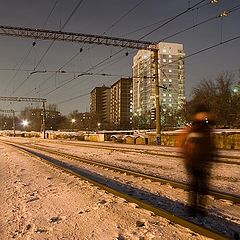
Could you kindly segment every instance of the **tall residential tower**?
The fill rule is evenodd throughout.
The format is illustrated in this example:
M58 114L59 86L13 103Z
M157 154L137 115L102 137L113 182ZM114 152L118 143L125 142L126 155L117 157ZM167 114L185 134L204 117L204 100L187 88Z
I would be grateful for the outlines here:
M111 96L110 115L110 124L116 129L130 129L132 124L132 78L122 78L119 80L111 86Z
M180 109L183 105L185 101L185 88L184 65L184 58L185 54L183 48L183 44L173 43L160 42L158 45L158 63L159 67L158 71L159 77L159 86L166 87L166 90L160 88L160 101L161 111L174 110ZM155 102L154 61L153 51L143 50L139 50L134 57L133 62L133 104L134 114L140 116L149 112L155 106Z
M110 88L105 86L101 86L103 87L97 87L92 90L90 94L90 111L93 117L93 121L92 119L93 122L94 120L96 127L98 123L99 124L102 126L100 127L104 129L109 125L110 109Z

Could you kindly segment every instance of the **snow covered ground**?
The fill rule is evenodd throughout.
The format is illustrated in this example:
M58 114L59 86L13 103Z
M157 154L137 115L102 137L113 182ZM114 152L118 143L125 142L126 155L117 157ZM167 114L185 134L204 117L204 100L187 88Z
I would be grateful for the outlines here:
M149 211L138 208L135 204L127 202L123 199L116 197L101 190L87 182L51 168L47 165L15 150L1 143L0 148L0 202L1 206L0 213L0 239L57 239L110 240L114 239L118 240L183 239L206 239L185 228L171 223L167 220L154 215ZM141 170L157 174L177 180L186 180L186 174L180 160L176 158L152 157L143 154L125 153L120 152L59 144L55 141L48 141L37 139L15 139L10 140L26 142L35 141L59 150L94 159L113 163L117 165ZM217 164L213 170L212 186L221 190L239 194L239 166ZM160 194L162 190L170 199L186 202L186 193L179 191L173 194L170 186L160 186L156 183L151 185L151 190ZM143 188L149 188L148 182L125 178L121 181L130 182ZM231 217L232 206L223 203L223 213L227 216ZM239 224L240 215L239 206L234 206L236 214L234 221Z

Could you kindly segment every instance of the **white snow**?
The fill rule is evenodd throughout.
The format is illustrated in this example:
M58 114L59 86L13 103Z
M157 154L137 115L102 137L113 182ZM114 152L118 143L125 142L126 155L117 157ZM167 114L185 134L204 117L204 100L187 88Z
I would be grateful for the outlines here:
M134 204L127 202L123 199L110 194L87 182L55 169L25 154L19 152L8 146L0 144L0 202L1 206L0 213L0 239L55 239L108 240L116 239L120 240L177 239L206 239L205 237L194 234L190 230L174 224L170 224L168 220L154 215L149 211L139 208ZM40 139L0 138L14 141L19 141L23 143L35 142L55 149L87 158L135 169L148 173L152 173L178 180L187 181L185 171L180 160L181 159L151 156L144 154L126 153L115 151L71 145L65 145L58 141L51 141ZM92 171L111 177L124 183L159 194L164 193L164 195L175 201L186 203L188 197L184 191L173 189L167 185L162 185L126 175L114 173L105 169L98 169L94 167L87 167ZM215 164L213 171L212 186L223 191L227 190L232 193L239 194L239 165ZM234 221L239 224L240 215L239 206L232 206L223 202L218 202L216 207L221 207L224 214L229 217L236 212ZM152 151L157 151L158 146L151 146ZM143 149L150 146L138 146ZM214 200L208 199L212 203L214 208ZM137 147L128 145L127 147L132 148ZM165 150L171 151L169 147Z

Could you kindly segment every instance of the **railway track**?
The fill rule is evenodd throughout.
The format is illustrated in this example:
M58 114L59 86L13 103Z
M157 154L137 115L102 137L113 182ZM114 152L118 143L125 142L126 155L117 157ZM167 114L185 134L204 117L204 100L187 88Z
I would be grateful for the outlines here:
M190 188L190 186L184 182L174 181L170 179L165 178L143 173L138 171L131 170L123 167L118 167L111 164L103 163L99 161L95 160L93 161L86 158L81 157L71 154L57 151L43 147L35 146L30 146L33 148L42 151L63 157L68 158L85 163L102 167L111 170L122 173L124 173L135 176L136 177L140 177L144 179L148 179L152 181L161 183L162 184L168 184L175 188L183 189L184 190L188 191ZM230 201L234 204L235 203L240 204L240 196L232 194L227 194L216 190L208 189L208 194L218 199L222 199Z
M183 217L179 217L160 208L146 202L146 199L136 198L132 192L133 191L128 192L124 191L115 183L114 186L108 184L108 180L98 175L93 175L86 171L82 171L78 168L71 164L69 164L39 152L40 151L49 154L53 155L83 162L83 163L95 165L111 170L147 179L149 179L152 181L170 184L176 188L188 189L190 187L183 183L172 182L166 179L162 179L152 176L133 171L127 169L119 168L108 164L104 164L95 161L93 162L87 159L80 157L52 150L37 146L26 147L26 146L23 147L19 145L6 142L5 143L9 144L14 147L16 147L20 150L26 152L32 156L36 157L49 164L62 170L88 181L102 189L125 199L130 202L134 202L141 207L149 210L156 214L168 219L170 221L179 224L192 230L202 235L216 239L229 239L227 235L227 237L223 234L217 233L207 228L194 223ZM236 203L240 203L240 199L239 196L231 195L212 191L208 193L213 195L217 198L226 199ZM233 235L234 238L234 232Z
M178 158L182 158L182 154L178 152L169 147L168 151L168 147L164 147L164 149L160 146L155 150L142 149L128 148L129 145L125 144L124 145L120 144L114 144L114 146L110 146L106 144L99 144L99 143L95 145L93 144L84 143L71 141L72 142L66 141L62 141L60 140L59 142L64 145L69 145L81 147L96 148L100 148L105 150L120 151L118 152L128 153L132 152L133 153L144 154L156 156L171 157ZM225 154L219 154L213 162L219 163L232 164L240 165L240 155L236 156L237 155L233 156Z

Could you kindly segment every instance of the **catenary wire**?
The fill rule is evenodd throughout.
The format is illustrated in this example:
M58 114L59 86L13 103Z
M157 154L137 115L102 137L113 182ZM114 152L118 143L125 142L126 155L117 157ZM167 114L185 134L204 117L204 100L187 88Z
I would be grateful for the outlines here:
M195 27L208 22L215 19L220 17L220 14L217 15L204 21L200 23L190 27L178 32L177 33L165 38L164 38L161 40L159 41L163 41L166 40L166 39L176 35L184 32L193 28L195 28ZM239 10L239 5L236 6L230 9L229 9L225 11L229 13L228 14L234 11ZM166 78L168 78L164 72L162 73L164 74ZM119 57L122 58L122 57L123 56ZM163 65L166 66L166 65L167 64ZM112 57L111 55L110 58ZM162 70L161 67L160 69Z
M20 64L18 70L11 79L10 82L10 84L8 84L8 86L10 85L12 81L14 80L18 73L19 72L20 72L21 67L24 63L32 51L36 44L36 39L32 44L32 45L29 49L26 55L23 59L23 60ZM55 8L57 3L60 0L56 0L50 12L45 21L43 25L43 27L45 27L47 23ZM15 91L14 89L11 95L12 95L16 92ZM9 107L9 103L8 106L6 107ZM6 90L5 88L5 90L4 93Z
M193 9L202 3L206 1L207 0L202 0L200 1L191 7L190 7L184 11L178 14L169 20L162 24L156 28L152 30L148 33L142 36L139 40L141 40L146 37L150 35L161 28L165 26L171 22L175 20L179 17L183 15L189 11Z
M108 28L106 29L102 35L106 34L108 31L114 27L128 15L133 11L146 0L142 0L139 2L124 14L118 19Z
M84 0L80 0L71 13L63 25L60 29L60 31L63 30L63 29L70 20L74 14L80 6ZM34 68L35 71L40 64L49 51L50 49L53 45L56 40L53 40L49 46L43 54L42 56L35 67ZM26 83L31 76L32 75L28 75L23 82L19 85L15 91L19 89L24 83Z
M207 0L203 0L199 2L198 3L177 15L175 16L171 19L157 28L160 29L162 26L164 26L170 22L174 20L178 17L182 15L191 10L193 10L197 6L203 2ZM104 59L104 60L100 62L94 66L88 69L86 72L90 71L95 68L96 68L102 64L109 59L110 59L114 56L123 51L125 50L123 49L122 49L118 51L109 57ZM78 78L78 77L75 76L71 79L67 80L67 82L65 82L51 91L49 92L45 95L43 96L46 96L51 93L55 91L56 90L57 90L71 82ZM144 1L141 1L140 3L135 6L137 6Z
M172 16L167 18L159 20L158 21L153 23L137 29L133 31L126 33L120 36L123 37L128 36L130 35L146 29L154 26L161 23L165 23L165 22L174 18L176 16ZM201 8L211 4L210 2L208 3L207 3L203 5L196 7L190 10L192 11L192 12L200 9Z
M202 3L206 1L207 0L202 0L200 1L192 6L192 7L187 8L187 9L173 17L173 18L169 20L163 24L162 24L158 27L146 34L138 40L140 40L145 37L149 35L155 31L161 28L174 20L183 15L189 11L192 10ZM109 59L118 54L126 49L127 48L124 48L120 50L111 55L110 57L106 58L100 62L98 63L94 66L87 70L86 72L90 71L97 67ZM68 80L66 83L61 85L64 86L69 83L77 79L77 77L73 77L72 80ZM52 90L52 91L48 93L51 93L55 91L55 90ZM43 96L47 96L49 94L47 94ZM56 91L58 89L60 88L56 88Z
M199 23L195 24L192 26L185 29L179 31L173 34L168 36L161 39L160 42L163 41L164 41L175 36L185 32L201 25L220 18L222 19L224 18L221 18L221 14L218 14L213 17L207 19ZM229 13L227 14L229 14L240 9L240 5L238 5L228 10L225 11Z
M52 8L45 21L43 24L43 28L45 27L47 23L55 8L59 0L56 0ZM20 66L21 67L24 62L25 62L27 58L30 54L33 48L36 44L36 39L32 44L31 48L29 49L28 53L24 59ZM17 73L14 75L14 79L15 77ZM14 91L12 94L13 94L16 92Z
M100 35L104 36L103 35L105 34L111 29L115 26L125 18L134 10L146 0L141 0L140 2L135 5L129 10L125 13L118 19ZM73 56L70 60L61 67L58 69L60 70L64 67L79 55L81 51L79 52ZM53 75L52 75L42 82L41 85L43 85L45 83L55 75L54 73ZM29 92L28 93L28 94L33 91L35 90L35 88L33 89ZM82 46L80 49L82 50ZM46 89L41 90L43 91ZM88 51L90 49L89 47ZM92 46L91 48L93 48Z
M192 57L199 54L203 52L205 52L212 49L224 44L226 44L230 42L234 41L238 39L240 39L240 35L236 36L227 40L221 42L216 44L203 49L199 50L184 57L182 58L184 59ZM66 100L60 103L66 103L66 102L74 100L83 96L89 95L88 94L90 93L85 94L87 95L83 94L76 97L72 97L71 99ZM164 66L166 66L165 64Z

